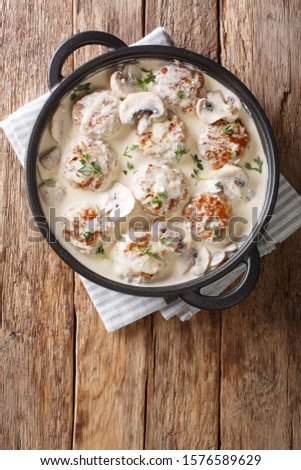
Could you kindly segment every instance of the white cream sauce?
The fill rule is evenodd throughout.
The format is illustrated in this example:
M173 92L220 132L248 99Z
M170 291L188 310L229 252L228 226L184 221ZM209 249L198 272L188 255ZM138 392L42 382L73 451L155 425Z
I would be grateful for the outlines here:
M257 208L259 216L265 194L267 175L267 165L260 138L254 122L245 107L243 105L238 115L250 134L250 143L238 165L245 170L249 178L249 187L253 189L254 194L250 200L246 199L231 201L234 215L241 216L248 220L248 225L236 224L236 235L248 234L252 226L252 211ZM70 142L80 136L78 129L72 123L71 115L72 111L71 90L61 103L69 112L65 123L63 139L60 144L56 143L50 133L50 126L45 131L41 140L40 155L59 144L62 152L62 158L59 168L53 171L46 170L38 163L38 184L47 179L53 178L64 186L67 194L56 207L56 217L62 216L66 209L70 206L85 202L98 203L101 192L75 188L66 182L64 175L64 153ZM117 181L130 188L132 187L134 171L149 162L158 163L150 158L143 156L139 149L130 152L134 158L130 159L123 156L125 149L137 143L135 136L136 125L123 125L118 132L111 137L103 139L113 150L118 158L117 167L112 185ZM114 242L104 248L106 255L104 259L98 255L90 255L81 253L70 243L65 242L60 232L60 224L50 219L49 208L41 197L41 205L52 230L61 244L81 263L96 273L122 283L127 283L117 276L113 254ZM212 189L212 180L196 182L191 176L195 165L190 155L198 154L197 144L199 128L202 124L194 112L193 115L178 114L188 128L188 137L186 145L190 150L174 167L179 169L186 175L187 187L191 197ZM153 280L145 284L149 286L171 285L187 281L196 277L191 271L183 275L183 266L180 260L181 255L176 253L168 253L168 262L166 268ZM110 89L109 79L111 75L116 69L111 68L86 79L83 83L91 82L90 90L99 89ZM220 90L225 96L228 90L217 81L204 73L205 87L206 91ZM256 171L249 171L245 169L245 163L249 162L254 165L253 158L259 155L263 161L263 170L261 174ZM167 64L154 60L140 61L141 67L154 70L158 67ZM203 158L204 171L201 171L201 178L207 178L212 172L208 163ZM130 215L142 215L151 221L151 217L136 207ZM134 169L130 172L127 168L128 161L134 165ZM126 224L122 223L122 230L126 231ZM127 176L122 172L127 169ZM160 187L161 182L157 180Z

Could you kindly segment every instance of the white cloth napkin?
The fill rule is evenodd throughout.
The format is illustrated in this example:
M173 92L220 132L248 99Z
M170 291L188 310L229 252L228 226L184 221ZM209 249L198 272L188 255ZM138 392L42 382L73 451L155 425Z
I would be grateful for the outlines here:
M167 305L166 301L162 298L150 298L122 294L102 287L82 278L83 283L108 332L114 331L154 312L160 310L166 320L176 315L182 320L189 320L198 310L179 299ZM266 241L262 238L259 244L259 249L262 256L272 251L276 245L285 239L301 226L301 198L282 175L274 217L269 224L269 233L273 241ZM24 158L29 138L35 121L43 105L49 96L49 92L40 97L16 111L3 121L0 124L6 134L22 165L24 164ZM202 289L202 292L212 295L218 295L243 272L244 266L238 266L237 268L220 280ZM171 45L172 41L164 29L159 27L134 45L152 44Z

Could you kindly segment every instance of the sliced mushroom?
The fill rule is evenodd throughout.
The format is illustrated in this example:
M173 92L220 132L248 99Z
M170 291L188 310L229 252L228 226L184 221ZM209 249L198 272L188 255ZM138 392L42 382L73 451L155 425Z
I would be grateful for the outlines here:
M224 250L225 253L228 254L235 252L238 248L236 244L236 242L235 244L234 242L230 244L225 247Z
M179 229L179 231L175 230L168 229L161 229L161 234L159 238L160 243L166 251L174 252L179 253L185 253L189 251L192 243L191 232L188 227L182 225Z
M196 112L199 118L204 122L208 124L212 124L220 119L224 119L230 122L234 121L238 116L238 112L241 106L241 104L237 97L230 92L225 100L221 92L219 91L213 91L207 93L207 97L199 99L196 106Z
M135 199L130 189L123 185L119 183L115 183L113 187L108 191L104 192L100 195L99 202L101 209L104 209L107 216L117 218L126 217L134 209L135 203Z
M226 257L226 253L223 251L215 251L211 253L213 254L212 255L210 263L210 267L216 267L220 265L225 259Z
M242 168L236 165L226 164L221 168L212 172L211 175L214 180L210 184L215 187L215 190L223 190L225 196L229 199L242 199L248 186L249 180L248 176Z
M40 186L39 191L41 196L44 201L48 206L52 206L54 207L59 205L62 200L65 196L66 192L65 188L57 182L51 185L47 184L47 179L46 182ZM51 181L53 180L48 180Z
M47 170L51 170L55 169L58 165L60 161L61 157L61 150L57 147L55 147L38 158L43 168Z
M194 266L197 254L197 252L194 248L191 249L180 257L181 263L183 267L182 273L184 274L191 270L192 267Z
M166 111L162 101L158 96L150 92L142 92L130 94L121 103L119 111L120 119L123 124L133 124L137 120L139 121L137 129L140 134L144 133L153 121L164 118L166 115Z
M52 117L50 126L51 134L54 140L58 143L62 143L62 141L66 132L68 126L69 120L68 113L66 107L63 105L59 105Z
M119 98L124 99L127 95L131 93L135 93L139 91L138 79L141 78L141 71L140 67L136 64L128 64L121 66L119 70L112 74L110 80L110 84L112 89Z
M204 274L207 270L209 266L210 259L210 255L208 250L202 245L198 248L194 265L192 268L192 272L196 275L199 276Z

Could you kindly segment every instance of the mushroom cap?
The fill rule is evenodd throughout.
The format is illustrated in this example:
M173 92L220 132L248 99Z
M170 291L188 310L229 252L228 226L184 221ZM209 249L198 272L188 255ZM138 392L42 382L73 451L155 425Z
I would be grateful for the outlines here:
M163 103L160 97L150 92L130 93L120 105L119 112L120 119L123 124L134 124L135 120L139 120L137 128L139 133L143 133L147 129L151 122L157 119L163 119L166 115L166 111Z
M39 157L39 160L43 168L50 171L51 170L55 169L59 164L61 159L61 151L59 147L55 147L43 154Z
M70 122L70 118L69 113L66 107L62 104L58 106L51 119L50 127L50 131L53 138L58 144L62 143L63 139L67 132L67 128L69 127Z
M59 205L66 194L66 190L65 189L61 184L57 183L56 183L52 186L50 186L44 183L40 186L39 190L41 197L43 200L48 206L55 207Z
M110 80L110 85L112 89L119 98L124 99L128 94L137 92L140 90L137 79L141 77L141 67L137 64L125 64L120 67L117 71L112 74Z
M208 92L206 98L202 98L197 102L196 109L196 114L204 123L211 124L221 119L231 122L235 120L238 116L239 111L241 107L241 103L239 99L234 94L229 92L228 96L225 100L221 92L217 90L216 91Z
M134 208L135 204L135 199L130 189L122 184L117 182L113 186L110 190L100 193L99 200L100 207L104 209L107 216L117 218L125 217L131 213Z

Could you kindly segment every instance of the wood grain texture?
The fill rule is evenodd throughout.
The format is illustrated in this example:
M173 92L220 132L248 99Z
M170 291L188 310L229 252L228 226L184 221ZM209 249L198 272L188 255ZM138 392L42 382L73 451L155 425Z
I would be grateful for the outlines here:
M200 448L209 449L218 447L219 401L220 316L219 312L212 313L202 312L187 323L180 323L177 317L167 322L159 315L155 316L153 322L153 338L152 359L149 365L146 428L146 449L193 449ZM209 56L213 59L218 60L218 37L217 2L209 0L204 2L191 1L177 2L160 1L156 2L146 1L146 33L161 25L164 25L176 44Z
M150 351L149 339L150 319L144 320L108 336L80 281L77 278L75 294L75 303L77 318L77 337L76 360L77 367L76 386L74 448L125 449L136 449L143 448L144 432L144 420L145 386L147 370L147 357ZM129 44L142 38L142 1L116 0L105 5L102 1L75 2L74 21L75 30L96 29L107 31L118 36ZM75 58L76 65L99 54L99 48L90 47L76 53Z
M52 251L46 243L29 243L27 239L30 234L28 224L30 213L25 192L23 170L5 138L2 150L4 190L3 201L3 249L2 256L4 261L2 295L2 327L0 339L1 362L4 379L1 389L2 416L0 420L2 428L1 449L65 449L70 447L72 431L73 375L73 274ZM3 83L8 84L1 95L5 116L47 90L47 73L48 63L58 42L72 32L71 16L67 1L56 0L48 3L24 0L19 2L9 1L4 2L5 29L3 35Z
M222 314L222 336L221 425L221 447L226 448L255 449L259 448L278 449L301 448L300 396L301 384L300 364L301 352L300 334L301 322L299 312L301 285L300 270L301 236L300 231L262 261L262 271L257 288L248 299L239 306ZM284 1L262 2L258 0L227 1L221 3L221 53L222 63L246 83L264 107L275 131L280 153L281 169L297 189L301 191L300 158L300 54L296 53L300 40L300 1Z

